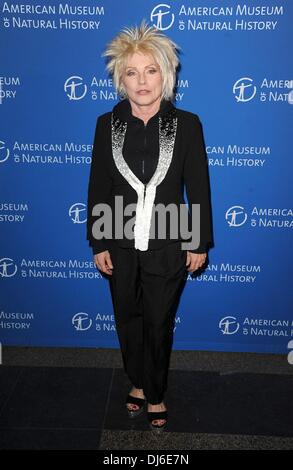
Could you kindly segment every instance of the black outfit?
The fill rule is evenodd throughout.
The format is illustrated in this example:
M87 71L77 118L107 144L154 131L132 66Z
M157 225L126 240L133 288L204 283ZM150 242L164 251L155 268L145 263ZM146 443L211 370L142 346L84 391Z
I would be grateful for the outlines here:
M162 402L167 386L168 371L173 339L173 332L176 312L175 305L184 284L186 272L186 251L181 250L180 242L169 243L161 249L141 251L133 248L123 248L114 243L109 250L114 269L110 279L110 287L115 317L116 329L118 336L125 370L132 384L137 388L143 389L148 402L152 404L158 404Z
M186 261L187 251L181 249L182 238L171 239L167 223L167 239L149 238L151 204L185 204L182 193L185 182L189 205L200 203L200 245L191 252L204 253L212 239L210 205L207 163L200 121L197 115L175 108L170 101L162 99L160 109L145 125L142 120L132 115L130 103L127 98L113 107L113 111L102 115L97 119L88 192L88 207L87 238L94 254L109 250L113 266L113 272L109 278L117 331L125 370L133 385L143 389L148 402L154 404L161 403L167 386L167 377L172 344L176 301L186 275ZM113 209L113 225L115 218L114 197L118 195L123 196L123 213L125 205L136 203L136 230L134 239L97 239L93 236L92 227L97 217L91 214L95 204L107 202ZM124 224L129 220L124 216Z
M161 183L157 185L154 204L174 204L179 208L181 204L186 206L183 196L183 184L185 183L188 202L190 209L192 204L200 204L200 245L190 251L197 253L206 252L208 245L212 242L211 215L208 174L208 166L202 132L202 127L197 115L187 111L176 109L169 100L162 100L160 109L157 114L150 118L145 126L142 120L132 115L129 99L125 99L114 106L113 115L116 121L111 125L111 111L98 117L96 127L93 149L93 155L89 181L88 200L87 237L94 254L107 250L109 245L107 238L96 239L92 233L92 228L97 217L92 215L92 208L99 203L107 203L112 209L112 228L117 216L115 209L115 196L123 196L123 210L119 209L119 215L124 214L125 205L136 204L138 200L137 192L126 179L125 167L118 170L113 157L119 136L113 135L113 129L120 131L124 124L128 126L123 145L123 158L130 169L144 185L148 183L158 165L160 147L159 138L159 116L167 128L166 136L162 139L161 150L164 155L168 144L168 139L172 137L172 119L177 118L177 125L175 141L172 147L167 149L172 156L171 162L162 161L162 166L168 166L167 172ZM167 231L165 239L155 238L149 238L148 249L157 249L177 240L170 237L169 222L167 218ZM112 234L112 238L122 247L134 247L134 239L130 240L124 237L120 239ZM123 226L134 216L123 215ZM178 229L178 240L182 240Z

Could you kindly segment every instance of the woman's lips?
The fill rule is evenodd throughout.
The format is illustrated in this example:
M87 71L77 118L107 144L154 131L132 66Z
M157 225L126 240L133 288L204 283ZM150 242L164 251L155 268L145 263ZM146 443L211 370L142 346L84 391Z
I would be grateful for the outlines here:
M150 92L147 90L140 90L142 91L138 91L137 93L143 95L147 94Z

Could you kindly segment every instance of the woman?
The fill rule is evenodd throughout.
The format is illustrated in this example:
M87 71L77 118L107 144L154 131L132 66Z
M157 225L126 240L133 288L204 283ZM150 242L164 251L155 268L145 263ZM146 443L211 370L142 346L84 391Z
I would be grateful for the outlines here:
M174 305L187 271L193 272L202 267L206 260L208 243L212 242L209 188L207 162L203 140L201 124L197 115L187 111L176 109L172 102L176 77L176 69L179 63L176 53L176 44L156 29L148 26L144 20L140 27L126 28L109 43L103 55L109 58L107 68L113 77L114 84L122 100L115 105L112 111L99 116L97 120L89 181L87 235L97 268L109 278L117 331L125 370L133 386L125 401L130 418L139 415L147 401L147 416L151 429L163 430L167 422L167 409L163 400L167 385L167 376L172 345L175 314ZM165 208L171 203L175 209L185 205L182 183L185 183L189 209L193 204L200 206L200 219L195 221L199 243L191 243L188 249L182 249L182 241L191 239L178 233L172 237L171 229L174 219L174 213L164 224L164 237L150 231L155 226L153 212L160 204ZM191 209L188 213L188 229L195 226ZM129 209L132 205L134 217L129 220ZM113 234L113 227L120 226L120 232ZM106 226L111 228L111 233L103 230ZM164 219L161 214L159 218L160 222Z

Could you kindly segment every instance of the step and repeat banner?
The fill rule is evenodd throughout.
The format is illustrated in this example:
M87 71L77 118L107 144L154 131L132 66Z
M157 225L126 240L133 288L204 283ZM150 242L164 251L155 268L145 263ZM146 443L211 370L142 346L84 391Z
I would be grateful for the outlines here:
M100 56L107 44L123 27L139 25L144 18L174 40L181 48L176 100L176 107L198 114L203 126L210 175L215 246L209 251L209 265L200 276L189 275L178 306L173 349L286 353L293 338L292 291L292 148L293 76L292 55L293 33L293 2L287 0L265 1L171 1L164 3L137 0L31 1L0 1L0 166L1 182L0 221L1 225L0 266L1 295L0 304L0 340L3 345L119 348L108 281L95 267L91 250L86 239L86 215L87 189L95 127L97 116L111 110L118 100L112 81L105 71L105 59Z

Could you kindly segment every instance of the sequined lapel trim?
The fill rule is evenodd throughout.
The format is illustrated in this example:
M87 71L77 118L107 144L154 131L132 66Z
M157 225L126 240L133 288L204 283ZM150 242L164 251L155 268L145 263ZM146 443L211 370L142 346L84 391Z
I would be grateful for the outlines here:
M129 167L124 158L122 152L127 126L127 122L122 120L112 112L111 118L112 150L114 161L118 170L133 188L137 193L138 197L137 201L134 231L135 248L144 251L148 249L150 231L153 206L156 194L156 188L164 179L172 160L177 128L177 121L176 110L172 109L171 111L162 116L159 116L159 157L157 167L150 181L145 185L139 180Z

